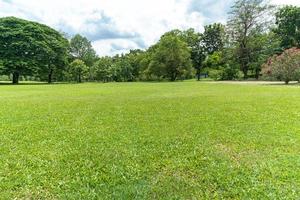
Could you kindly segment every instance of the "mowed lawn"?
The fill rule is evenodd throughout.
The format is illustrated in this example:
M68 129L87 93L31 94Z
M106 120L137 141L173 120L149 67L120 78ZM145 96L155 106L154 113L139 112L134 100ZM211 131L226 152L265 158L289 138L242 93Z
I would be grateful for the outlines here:
M0 199L219 199L300 199L300 86L210 83L188 82L175 83L136 83L82 84L0 86Z

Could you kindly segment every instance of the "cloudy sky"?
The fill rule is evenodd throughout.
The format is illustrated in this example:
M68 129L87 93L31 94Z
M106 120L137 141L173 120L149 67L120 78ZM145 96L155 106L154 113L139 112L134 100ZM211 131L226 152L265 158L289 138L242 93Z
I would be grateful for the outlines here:
M94 47L99 55L112 55L128 51L129 49L146 48L156 42L163 33L175 28L184 29L192 27L201 32L204 25L213 22L226 22L226 14L233 0L75 0L0 0L0 17L9 16L14 16L46 24L58 30L66 33L70 36L79 33L91 40ZM300 5L300 0L270 0L275 4L287 4Z

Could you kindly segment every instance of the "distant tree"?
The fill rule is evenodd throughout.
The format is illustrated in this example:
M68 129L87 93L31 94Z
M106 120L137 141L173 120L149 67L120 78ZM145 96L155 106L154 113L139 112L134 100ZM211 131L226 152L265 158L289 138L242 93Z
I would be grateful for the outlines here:
M211 55L212 54L215 52L220 51L224 48L225 42L225 26L219 23L213 23L215 24L208 25L204 27L205 30L203 36L203 44L206 52Z
M276 13L276 23L277 27L273 30L281 39L281 45L284 49L294 47L300 47L300 7L292 6L286 6L282 8Z
M153 75L159 78L167 78L172 81L179 79L183 79L191 75L191 70L192 64L190 50L185 42L181 40L179 36L173 35L168 34L161 37L160 41L156 44L151 57L151 61L149 65L148 72Z
M201 72L203 68L203 63L207 55L203 41L203 34L197 32L192 28L189 29L184 31L183 31L176 29L171 31L164 34L164 36L170 35L178 37L187 44L188 47L190 51L192 64L195 70L196 70L196 75L199 82L201 76Z
M78 81L76 82L81 83L83 78L87 75L88 71L88 67L86 65L82 60L76 59L70 64L68 71L69 75L71 78L73 80Z
M119 80L117 81L121 81L126 82L130 81L130 82L134 80L134 74L133 76L134 71L133 67L130 63L128 59L129 58L124 55L122 55L115 63L115 68L117 69Z
M21 75L28 76L47 74L49 83L51 83L53 73L57 70L63 68L66 64L68 41L62 37L60 33L47 26L37 23L12 17L7 17L3 18L0 18L0 59L2 63L0 70L1 73L8 75L12 74L12 80L13 84L17 84Z
M187 44L190 50L192 63L193 66L196 71L197 80L199 81L201 76L201 72L203 68L203 63L206 57L207 53L204 46L203 40L203 36L201 33L197 33L194 29L189 29L187 30L182 32L182 34L181 34L183 39Z
M249 43L250 54L249 59L249 70L253 72L252 73L257 80L261 74L261 68L262 64L266 62L270 56L282 52L281 48L280 47L280 39L273 32L269 32L267 33L262 33L255 35L255 36Z
M80 34L76 34L72 39L71 37L70 46L70 51L72 55L75 59L79 59L85 62L85 64L89 67L90 79L92 76L91 71L94 63L97 59L97 56L95 51L92 46L91 42L85 37L81 36Z
M227 29L229 37L229 40L235 48L235 53L237 57L237 61L239 64L241 69L244 74L245 80L248 76L248 72L250 64L252 57L252 50L251 41L259 34L261 34L269 28L270 20L270 13L273 7L267 4L266 4L264 0L237 0L232 7L229 15L229 19L227 25Z
M94 77L93 78L98 81L107 82L111 81L113 76L112 72L113 62L112 58L108 57L101 57L103 58L99 58L99 60L93 65L93 69L92 69Z
M234 64L229 61L228 57L228 53L231 53L229 49L222 49L222 51L216 51L212 54L207 56L207 57L203 64L206 70L209 74L209 77L214 79L215 80L233 80L238 78L238 74L239 70Z
M292 48L285 50L282 54L278 55L275 55L268 60L267 64L264 65L263 70L264 74L270 76L271 76L284 81L287 85L290 81L296 80L299 81L300 63L300 49L296 48Z
M139 49L135 49L137 50L130 50L130 51L127 55L126 53L126 57L131 66L132 70L132 75L134 80L137 80L139 77L142 70L141 64L141 60L145 57L143 57L145 53L145 52Z
M133 81L135 77L134 76L134 69L129 60L127 56L128 55L116 55L113 57L112 58L111 62L112 62L110 67L109 70L110 76L112 81L120 82L124 82Z
M203 64L206 68L216 69L225 64L225 61L223 59L222 51L217 51L212 54L208 56Z

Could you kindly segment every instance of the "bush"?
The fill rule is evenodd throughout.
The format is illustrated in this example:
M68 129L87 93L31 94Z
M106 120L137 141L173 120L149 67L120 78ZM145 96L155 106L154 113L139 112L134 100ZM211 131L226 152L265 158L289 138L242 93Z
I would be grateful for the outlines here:
M223 72L224 74L223 70L217 69L219 70L215 69L213 69L209 71L209 77L216 81L223 80L222 78Z
M0 81L10 81L10 77L6 75L0 75Z
M287 85L290 81L295 81L295 80L299 81L300 77L300 49L296 48L292 48L285 50L282 54L278 55L275 55L269 59L267 63L263 65L263 73L265 76L269 76L274 78L278 80L284 81Z
M209 70L209 77L216 81L223 80L234 80L239 79L239 70L235 67L227 64L217 69L213 69Z

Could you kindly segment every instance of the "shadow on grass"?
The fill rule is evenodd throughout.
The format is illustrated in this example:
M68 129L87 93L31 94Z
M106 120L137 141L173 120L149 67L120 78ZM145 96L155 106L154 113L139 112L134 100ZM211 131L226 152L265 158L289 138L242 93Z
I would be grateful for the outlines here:
M276 82L277 83L272 83L264 84L262 85L266 85L281 86L300 86L300 83L298 82L292 82L288 84L286 84L283 82L280 83Z
M50 83L50 84L46 82L19 82L18 84L14 84L10 82L1 82L0 80L0 86L20 86L29 85L27 86L34 85L56 85L71 84L76 84L76 83L60 82Z

